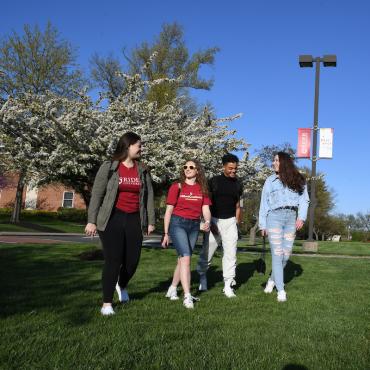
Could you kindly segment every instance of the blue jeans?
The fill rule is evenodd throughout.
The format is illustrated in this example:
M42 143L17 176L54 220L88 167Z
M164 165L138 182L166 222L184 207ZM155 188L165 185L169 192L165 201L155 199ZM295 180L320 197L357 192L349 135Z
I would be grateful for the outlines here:
M291 254L293 245L295 238L296 228L295 224L296 220L296 214L295 210L281 209L279 210L269 211L267 218L267 232L271 250L272 262L272 271L271 278L274 282L278 291L284 290L284 276L283 271Z
M191 219L184 218L176 215L172 215L171 218L169 228L169 233L170 237L179 257L191 256L197 240L199 233L200 221Z

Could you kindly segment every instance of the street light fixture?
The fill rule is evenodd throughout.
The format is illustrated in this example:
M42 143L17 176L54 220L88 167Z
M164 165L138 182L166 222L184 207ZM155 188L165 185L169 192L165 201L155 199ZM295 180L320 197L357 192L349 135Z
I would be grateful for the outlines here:
M309 224L309 234L307 242L304 243L304 248L310 250L317 250L317 243L313 239L314 211L317 203L316 196L316 163L318 159L317 156L317 142L318 120L319 85L320 79L320 63L322 62L325 67L336 67L337 63L336 55L325 55L322 57L312 57L312 55L299 55L299 60L300 68L313 67L314 62L316 67L315 74L315 88L314 111L313 138L312 160L311 183L310 201Z

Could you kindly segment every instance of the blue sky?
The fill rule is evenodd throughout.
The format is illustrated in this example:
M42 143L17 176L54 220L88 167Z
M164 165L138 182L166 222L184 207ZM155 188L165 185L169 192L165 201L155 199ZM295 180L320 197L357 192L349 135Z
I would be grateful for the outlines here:
M59 30L62 36L78 48L78 63L87 70L90 56L96 52L105 55L111 52L120 57L123 47L130 49L144 41L151 41L159 32L163 23L176 21L184 27L186 41L191 51L217 46L222 50L217 55L214 67L202 69L202 76L215 78L214 88L209 92L193 92L200 102L212 102L218 116L225 116L243 112L243 117L231 125L251 144L250 153L264 145L278 144L289 142L296 148L298 127L312 127L314 92L314 69L299 69L298 54L311 54L315 56L326 54L337 54L338 68L321 68L319 127L334 127L334 159L318 161L318 171L325 173L327 185L336 193L336 212L350 213L370 211L368 155L370 143L370 49L370 4L367 0L337 1L318 0L303 2L290 0L220 1L211 0L163 1L69 1L31 1L19 0L2 4L0 10L0 36L4 36L13 30L20 32L25 23L38 24L43 28L49 19ZM300 160L299 165L311 166L309 160Z

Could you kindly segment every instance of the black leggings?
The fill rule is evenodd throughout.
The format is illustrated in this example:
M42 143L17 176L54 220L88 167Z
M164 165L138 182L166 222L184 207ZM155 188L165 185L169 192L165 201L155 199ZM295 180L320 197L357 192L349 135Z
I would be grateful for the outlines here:
M105 261L102 274L103 296L103 303L112 303L115 287L117 281L122 289L125 288L135 272L139 262L143 237L142 232L139 212L133 213L126 213L117 209L114 209L106 227L105 231L100 231L99 235L102 242L104 258Z

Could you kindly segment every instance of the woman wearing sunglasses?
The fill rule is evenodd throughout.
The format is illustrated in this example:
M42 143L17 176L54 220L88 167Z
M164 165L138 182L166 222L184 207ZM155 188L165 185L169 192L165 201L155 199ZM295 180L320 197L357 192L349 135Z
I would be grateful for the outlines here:
M193 298L190 293L191 279L190 269L191 263L191 256L197 240L200 228L200 218L203 214L204 222L203 230L207 232L209 231L211 216L209 206L211 202L208 195L207 183L203 169L198 160L190 160L185 163L180 174L180 181L172 184L168 192L166 213L164 219L164 234L162 246L166 248L169 243L169 235L178 254L178 261L173 276L172 283L168 290L166 296L172 300L178 299L177 292L177 286L181 282L184 294L184 299L183 303L186 308L194 308Z

